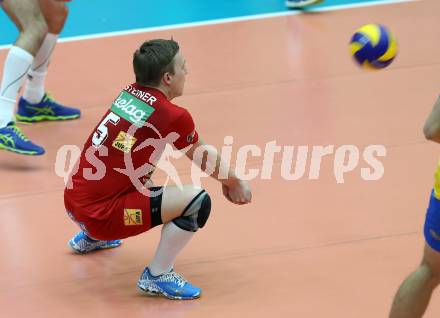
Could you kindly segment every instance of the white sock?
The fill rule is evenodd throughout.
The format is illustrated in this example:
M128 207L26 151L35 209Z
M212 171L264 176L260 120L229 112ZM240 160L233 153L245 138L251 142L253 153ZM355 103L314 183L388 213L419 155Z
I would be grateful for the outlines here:
M45 93L45 82L47 71L51 56L56 44L58 38L57 34L48 33L45 38L32 64L31 68L28 73L28 83L24 91L23 98L27 101L31 103L39 103L42 99Z
M185 231L176 226L172 221L162 226L161 238L157 249L154 258L148 266L151 274L155 276L168 272L173 268L175 260L177 256L190 240L196 232Z
M34 58L30 53L21 48L13 45L6 58L3 71L2 81L0 87L0 127L4 127L9 122L13 120L13 116L18 93L25 79L26 75L29 70Z
M14 110L16 102L16 100L14 99L10 99L3 97L0 96L0 128L2 128L6 126L9 122L14 121Z

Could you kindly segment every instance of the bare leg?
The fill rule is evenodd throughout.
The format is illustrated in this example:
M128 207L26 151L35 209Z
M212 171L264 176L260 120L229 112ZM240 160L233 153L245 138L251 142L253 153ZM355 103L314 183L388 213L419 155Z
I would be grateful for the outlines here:
M427 245L425 246L424 256L422 262L415 272L409 275L400 287L394 299L389 318L421 318L427 309L432 293L440 282L440 254Z
M48 26L40 9L38 0L4 0L3 7L5 11L18 28L20 32L19 36L14 45L23 49L32 55L35 56L40 47L42 42L48 31Z
M23 94L23 98L28 102L34 104L39 103L43 98L46 90L45 87L45 82L47 71L51 56L53 52L58 39L58 35L61 31L68 16L68 9L65 3L52 0L39 0L40 6L48 27L48 32L44 39L38 52L36 55L28 75L28 83Z

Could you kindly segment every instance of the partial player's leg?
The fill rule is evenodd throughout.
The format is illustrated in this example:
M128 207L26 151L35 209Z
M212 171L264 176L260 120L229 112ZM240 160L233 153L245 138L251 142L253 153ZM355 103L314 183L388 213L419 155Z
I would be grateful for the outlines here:
M16 26L20 33L14 44L14 47L18 47L24 50L32 56L36 55L48 31L48 27L43 14L40 8L38 0L4 0L2 6L4 10Z
M432 294L434 290L440 283L440 202L438 194L439 183L436 181L435 188L431 196L430 202L426 217L424 232L426 243L422 262L419 266L401 285L394 299L390 315L390 318L418 318L422 317L428 306ZM436 176L436 180L439 180L439 170L437 170Z
M421 318L427 309L431 296L434 290L440 282L440 254L428 246L426 244L424 257L421 265L411 274L405 280L400 287L394 299L390 315L389 318Z
M43 16L40 10L38 0L4 0L2 6L11 19L16 25L20 32L19 36L15 43L9 51L4 64L2 80L0 87L0 149L4 149L21 154L32 155L40 155L44 153L44 149L34 144L28 139L23 134L15 124L14 115L15 104L17 99L18 91L23 84L36 54L47 32L47 25Z
M151 294L159 294L171 299L192 299L200 297L201 290L197 287L193 286L180 275L174 272L173 268L176 257L191 239L196 231L204 226L209 216L211 208L211 202L208 193L202 189L189 185L185 185L182 190L174 186L164 188L161 205L161 217L164 224L162 229L160 242L153 259L142 274L138 284L139 288Z
M55 102L50 95L46 93L45 82L50 59L58 39L59 34L62 30L68 15L68 6L63 2L51 0L39 0L41 10L48 27L48 32L43 42L36 55L28 74L28 82L25 88L23 96L19 101L17 119L26 122L35 122L47 120L62 120L75 119L80 117L80 110L71 107L67 107Z

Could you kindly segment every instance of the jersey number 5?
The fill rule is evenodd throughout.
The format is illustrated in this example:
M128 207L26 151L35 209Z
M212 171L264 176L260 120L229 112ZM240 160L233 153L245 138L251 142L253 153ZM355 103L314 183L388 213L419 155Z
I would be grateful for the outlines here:
M93 145L95 148L99 148L106 140L108 136L108 129L106 125L106 124L110 122L111 124L116 125L118 124L120 120L119 116L112 112L110 112L99 125L93 136L92 141Z

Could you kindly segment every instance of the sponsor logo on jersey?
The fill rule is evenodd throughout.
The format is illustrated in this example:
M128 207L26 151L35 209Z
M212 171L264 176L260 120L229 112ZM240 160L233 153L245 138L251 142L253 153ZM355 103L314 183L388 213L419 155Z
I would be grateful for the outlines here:
M142 210L138 209L124 209L124 222L125 226L141 225L143 224L142 217Z
M151 115L155 109L144 102L134 97L126 91L122 91L120 95L116 99L113 103L111 107L111 111L112 111L133 124L139 128L143 126L146 121Z
M114 140L112 144L113 147L125 153L129 153L131 150L134 144L136 143L137 139L129 134L123 131L120 131L116 138Z

